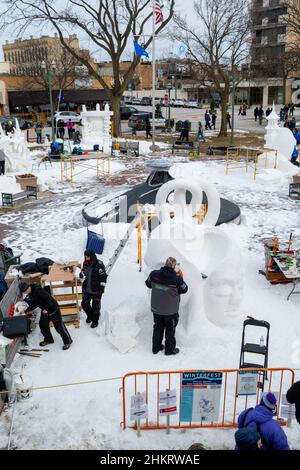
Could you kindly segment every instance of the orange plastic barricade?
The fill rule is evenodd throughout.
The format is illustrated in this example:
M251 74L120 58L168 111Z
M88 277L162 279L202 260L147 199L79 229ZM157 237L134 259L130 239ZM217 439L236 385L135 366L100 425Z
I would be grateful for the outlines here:
M141 430L175 429L214 428L236 428L239 414L247 408L256 406L261 398L263 377L266 373L264 392L271 391L278 394L278 404L277 421L283 426L287 425L287 420L281 417L282 396L294 382L294 370L288 368L234 369L212 370L187 370L127 373L123 378L122 382L123 420L121 424L124 429L129 428ZM144 414L145 418L138 421L130 421L130 413L131 399L138 394L144 397L147 414ZM161 400L167 391L172 391L173 396L169 406L162 410ZM204 383L207 377L208 387ZM197 421L201 413L201 420ZM210 412L213 418L209 418ZM191 417L187 418L190 412ZM207 397L212 397L211 401Z

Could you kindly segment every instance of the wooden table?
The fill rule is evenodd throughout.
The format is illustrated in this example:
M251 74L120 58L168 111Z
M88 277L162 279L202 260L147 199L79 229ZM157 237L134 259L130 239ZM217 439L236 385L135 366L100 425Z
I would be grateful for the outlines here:
M50 288L51 294L59 304L63 320L67 324L73 324L76 328L80 327L80 309L81 307L80 302L82 298L81 280L77 278L75 274L76 268L82 266L78 261L68 262L70 263L60 264L56 263L49 267L49 274L42 277L41 283L44 288L47 284Z
M287 298L288 302L292 294L293 295L300 294L300 291L296 291L297 286L300 281L300 251L293 254L295 255L286 253L286 254L273 255L273 258L279 268L286 278L293 282L293 287ZM287 260L291 259L293 264L287 264Z

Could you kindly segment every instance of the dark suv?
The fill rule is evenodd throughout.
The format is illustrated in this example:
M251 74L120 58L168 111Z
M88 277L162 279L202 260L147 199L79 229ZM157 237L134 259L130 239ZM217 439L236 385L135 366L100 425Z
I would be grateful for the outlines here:
M137 113L138 111L137 109L131 106L121 106L120 109L120 116L121 120L128 120L133 113Z

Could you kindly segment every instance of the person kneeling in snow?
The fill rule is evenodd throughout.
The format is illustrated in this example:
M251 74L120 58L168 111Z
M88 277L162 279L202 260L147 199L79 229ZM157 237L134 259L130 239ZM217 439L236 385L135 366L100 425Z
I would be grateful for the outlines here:
M101 300L106 284L107 276L103 262L98 260L95 253L87 249L84 254L85 258L82 270L80 274L80 278L84 278L83 287L82 289L83 293L82 307L87 316L86 322L91 324L91 328L96 328L98 325L100 314Z
M23 298L29 305L29 310L31 311L38 307L41 309L41 315L39 325L44 338L44 339L39 345L43 347L54 342L50 329L50 323L51 321L55 329L60 335L64 343L63 350L68 350L73 341L63 321L57 301L50 295L46 289L37 284L29 285L22 281L18 286Z
M178 354L179 350L176 346L175 332L179 319L179 313L180 295L184 294L188 291L188 287L184 281L181 272L177 275L175 268L177 263L175 258L168 258L164 267L159 270L151 272L146 282L146 286L152 290L151 303L151 309L154 316L154 324L152 349L153 355L164 349L162 342L165 332L165 355L171 355Z
M261 438L262 444L261 450L290 450L285 432L283 430L277 421L276 422L273 418L277 410L277 400L273 393L269 392L270 393L263 393L260 404L254 408L250 408L244 411L239 415L238 422L239 429L246 428L257 430Z

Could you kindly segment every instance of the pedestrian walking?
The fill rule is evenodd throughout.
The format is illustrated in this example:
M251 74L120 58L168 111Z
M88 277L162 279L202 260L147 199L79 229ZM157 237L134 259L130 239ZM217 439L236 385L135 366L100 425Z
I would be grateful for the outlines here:
M243 115L243 110L242 106L240 106L238 116Z
M275 395L270 392L268 393L263 393L260 404L253 408L248 408L239 415L238 422L239 429L247 428L256 430L260 435L262 443L261 450L290 450L289 447L286 435L278 422L273 419L277 411L277 401Z
M63 140L64 140L65 130L65 126L64 121L60 119L59 121L58 119L57 128L57 134L58 138L62 139Z
M211 129L211 118L209 113L208 110L206 110L205 115L205 130L209 129L210 131Z
M82 270L79 276L84 280L82 288L83 295L82 308L85 312L87 316L86 323L91 324L91 328L96 328L99 322L101 305L101 299L105 289L107 278L105 267L102 261L99 260L94 252L90 250L86 250L84 253L84 257L85 257Z
M272 111L273 110L268 107L266 111L266 119L271 113Z
M146 281L146 286L152 290L151 301L151 309L154 316L154 325L152 341L152 351L154 355L165 349L165 355L174 355L179 353L179 349L176 346L175 332L179 319L179 314L180 296L188 291L188 287L183 279L183 275L179 270L178 274L175 270L177 264L176 259L171 257L167 259L164 267L159 270L152 271ZM162 343L165 334L165 347Z
M150 116L146 116L145 124L146 136L147 141L150 136L152 139L151 127L151 123L149 117Z
M258 111L259 125L262 125L264 113L263 107L261 105Z
M217 115L215 111L213 111L211 118L211 126L214 130L216 129L216 125Z
M195 142L198 142L200 138L201 138L203 142L206 142L203 132L203 129L201 121L200 120L198 127L198 132L196 137Z
M29 312L39 307L41 310L41 314L39 324L41 332L45 339L39 345L43 347L54 342L54 340L50 328L50 323L51 321L56 331L58 332L62 339L64 344L62 349L67 351L72 343L71 337L63 321L58 303L49 293L46 289L37 284L29 285L21 280L19 285L19 289L22 295L22 297L29 305Z
M284 108L281 108L280 113L280 121L283 122L284 122L285 118Z
M231 116L229 112L227 112L227 116L226 118L228 127L230 128L228 129L232 129L231 122Z
M259 113L259 109L257 106L254 111L255 122L257 122L258 117Z
M299 425L300 423L300 381L298 381L293 384L287 392L286 397L287 401L291 404L295 404L295 412L296 410L295 416L298 423Z
M39 144L43 143L42 142L42 136L43 124L41 122L37 122L37 123L35 127L36 137L36 142Z
M74 124L71 120L70 118L69 121L67 123L67 127L69 140L72 140L74 131Z
M295 105L291 103L289 107L289 112L290 116L294 116Z
M0 148L0 177L2 174L5 175L5 153Z

